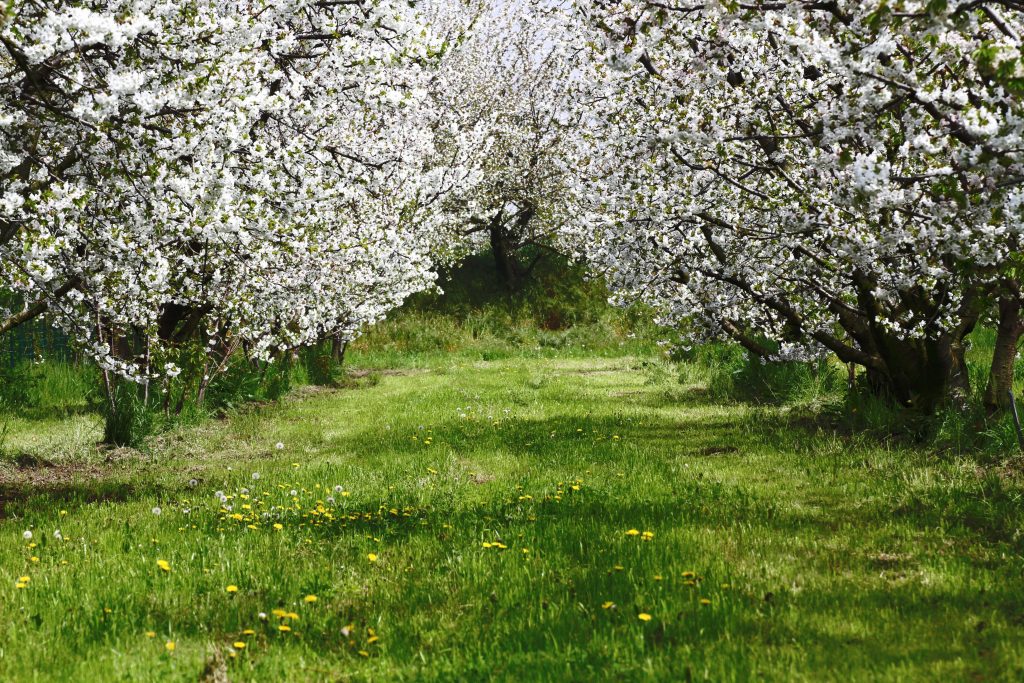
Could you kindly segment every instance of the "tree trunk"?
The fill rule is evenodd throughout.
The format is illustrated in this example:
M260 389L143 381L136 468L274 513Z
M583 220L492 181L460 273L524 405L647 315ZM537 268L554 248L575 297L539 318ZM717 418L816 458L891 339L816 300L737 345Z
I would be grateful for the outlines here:
M1024 330L1024 322L1021 317L1021 302L1017 297L1005 296L1000 298L998 303L999 315L995 345L988 381L983 398L983 403L987 413L991 415L1008 408L1010 402L1009 393L1012 389L1018 342Z
M343 362L348 342L342 339L340 335L336 335L332 338L331 349L331 356L334 363L340 366Z
M499 275L506 286L513 291L519 289L521 268L515 256L515 246L506 229L501 219L501 213L492 218L489 229L491 249Z
M946 334L933 339L899 339L889 335L880 340L877 349L885 369L868 368L866 372L868 387L877 395L884 396L904 407L928 415L933 414L944 405L950 404L963 408L970 393L970 383L963 340L968 331Z

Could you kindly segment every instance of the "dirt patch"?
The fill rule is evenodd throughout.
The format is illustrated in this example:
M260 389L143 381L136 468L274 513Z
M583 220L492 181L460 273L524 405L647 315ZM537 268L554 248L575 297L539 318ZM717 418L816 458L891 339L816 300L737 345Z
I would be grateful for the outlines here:
M304 398L327 394L332 394L337 392L337 389L333 387L314 385L303 385L292 390L289 395L294 398Z
M372 375L383 376L409 376L429 373L428 369L419 368L401 369L389 369L368 369L352 370L347 373L347 377L358 378L364 378Z
M711 446L703 448L699 452L699 456L710 456L730 454L738 452L738 448L731 446Z
M870 556L870 559L877 565L885 567L899 565L904 563L912 559L912 555L908 554L880 552Z

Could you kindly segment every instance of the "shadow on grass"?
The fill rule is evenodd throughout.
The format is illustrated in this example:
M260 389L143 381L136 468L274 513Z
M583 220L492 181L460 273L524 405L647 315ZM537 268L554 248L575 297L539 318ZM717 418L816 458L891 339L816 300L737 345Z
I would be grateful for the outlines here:
M122 503L141 496L158 494L164 489L154 484L140 484L132 482L101 480L90 480L74 483L43 483L31 482L11 484L0 483L0 519L24 515L32 509L63 510L70 511L83 506L99 503Z

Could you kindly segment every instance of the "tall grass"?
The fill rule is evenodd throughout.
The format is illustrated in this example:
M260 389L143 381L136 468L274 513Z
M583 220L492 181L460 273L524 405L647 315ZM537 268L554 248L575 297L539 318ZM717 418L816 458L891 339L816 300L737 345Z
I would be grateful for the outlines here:
M722 402L784 407L798 419L789 428L823 429L850 436L899 442L927 448L934 452L961 455L971 454L982 459L1000 460L1019 452L1012 418L1007 413L988 417L981 402L993 349L994 333L988 329L979 329L970 338L968 359L972 390L965 405L946 406L934 415L923 415L910 412L870 392L862 372L856 373L853 387L849 386L848 368L833 359L802 363L796 362L763 363L735 345L709 344L676 354L681 385L702 388L711 399ZM1015 384L1018 395L1024 384L1024 369L1017 366Z

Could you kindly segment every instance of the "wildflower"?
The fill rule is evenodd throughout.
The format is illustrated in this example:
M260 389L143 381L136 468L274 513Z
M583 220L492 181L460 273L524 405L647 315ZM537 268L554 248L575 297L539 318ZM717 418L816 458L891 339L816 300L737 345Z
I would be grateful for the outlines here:
M636 529L630 529L624 533L628 536L636 536L640 535L640 531Z
M162 559L158 559L157 562L158 567L165 572L170 572L171 568L168 561Z
M281 442L277 442L275 446L276 449L279 450L283 450L284 448L284 444Z
M37 556L32 556L31 558L30 556L30 561L34 563L38 563L39 561L39 557Z
M259 612L257 616L262 621L266 621L268 617L268 615L264 612Z
M255 480L259 480L261 475L260 474L259 472L253 472L252 475L252 479Z
M56 529L53 534L55 539L58 540L63 540L62 532L58 529Z
M159 516L162 512L161 508L159 507L153 507L152 510L152 514Z
M191 488L195 488L198 484L198 480L194 478L189 480L188 485Z
M639 615L638 613L638 618L642 621L647 622L651 621L652 617L650 614L646 613L640 613Z
M342 486L340 485L335 485L333 488L334 492L339 494L344 490Z
M278 630L282 632L286 632L291 631L291 627L285 624L281 624L278 626Z
M243 649L246 647L246 643L241 641L236 641L233 643L233 647L239 650Z
M367 559L371 562L376 562L378 558L376 554L372 553L367 554Z
M282 524L278 523L274 523L276 524L273 524L273 528L277 530L280 530L284 528Z
M146 631L144 635L148 638L155 638L156 634L154 631Z
M251 635L255 635L255 630L251 629L246 629L242 631L242 634L245 635L249 636Z
M610 609L614 607L615 603L612 601L605 601L602 605L602 609Z
M701 605L709 605L711 604L711 600L706 598L701 598L700 601L699 601Z
M369 657L369 652L368 652L364 650L359 650L358 653L361 656L365 657Z
M316 595L311 594L306 596L305 595L304 602L308 603L312 603L317 601L318 599Z
M29 530L27 530L23 532L23 538L26 540L30 540L33 536L32 532Z
M60 510L59 513L60 516L66 516L67 514L67 510Z
M237 585L231 584L226 587L226 591L229 593L237 593L239 589Z
M165 647L168 652L172 652L176 649L176 645L174 641L168 641L165 643Z
M641 536L641 540L646 541L650 541L654 538L654 533L650 531L644 531Z
M19 581L15 585L16 589L23 589L27 587L27 584Z

